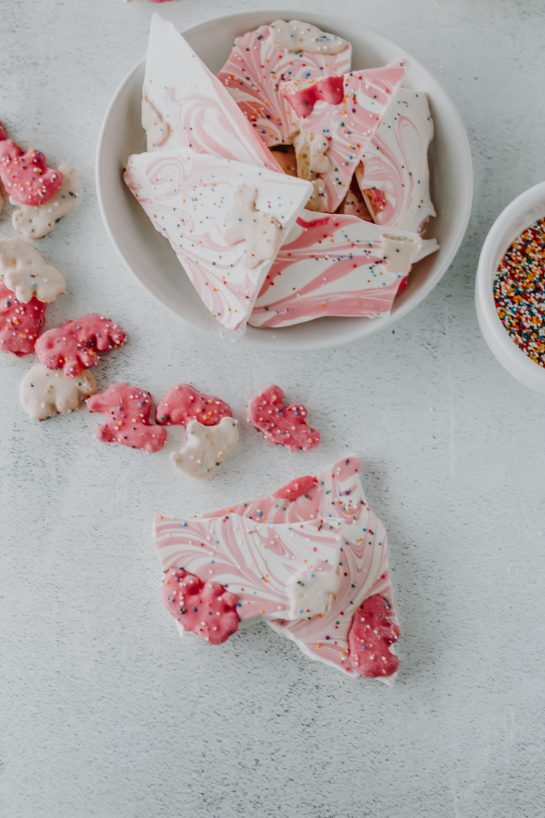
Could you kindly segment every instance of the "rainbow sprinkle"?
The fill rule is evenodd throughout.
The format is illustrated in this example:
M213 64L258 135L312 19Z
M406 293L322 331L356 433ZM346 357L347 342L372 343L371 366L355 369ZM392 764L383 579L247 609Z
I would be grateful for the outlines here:
M500 320L514 342L532 361L545 368L545 217L540 219L521 233L512 243L502 259L497 269L493 287L495 305Z

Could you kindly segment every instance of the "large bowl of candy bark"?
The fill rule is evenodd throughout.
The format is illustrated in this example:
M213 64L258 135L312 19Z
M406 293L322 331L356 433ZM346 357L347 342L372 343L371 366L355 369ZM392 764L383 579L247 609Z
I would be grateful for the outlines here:
M312 13L303 22L272 11L226 16L181 33L158 15L153 15L146 59L132 70L114 96L102 127L97 158L97 192L106 227L123 260L150 292L191 325L243 344L295 350L338 345L389 327L418 305L444 276L464 237L472 202L472 163L464 126L451 100L428 71L406 52L382 36L350 22Z

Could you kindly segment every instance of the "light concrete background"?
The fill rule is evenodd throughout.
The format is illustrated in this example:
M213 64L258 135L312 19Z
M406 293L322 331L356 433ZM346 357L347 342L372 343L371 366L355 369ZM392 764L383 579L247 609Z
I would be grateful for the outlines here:
M17 139L38 144L54 161L75 160L84 180L81 207L39 247L67 276L70 291L49 310L49 326L95 309L117 318L131 335L127 347L111 356L98 373L101 385L121 379L148 387L157 397L171 384L189 379L232 402L240 414L252 390L277 380L292 397L306 401L324 440L316 452L300 456L273 449L246 427L237 455L213 483L204 487L172 472L165 452L153 457L93 440L94 418L82 412L37 426L18 407L17 384L30 362L3 356L0 362L0 691L0 815L10 818L303 818L543 816L544 812L545 722L545 487L544 402L512 381L493 359L479 333L473 305L474 276L481 243L495 216L517 193L545 177L545 11L540 0L342 0L338 13L381 31L421 59L451 93L468 127L476 167L476 204L466 241L441 286L396 329L350 347L298 356L246 352L196 335L151 298L121 265L105 234L96 205L93 176L97 133L110 96L125 73L144 52L152 2L113 0L0 0L0 113ZM326 465L350 447L364 456L366 492L389 530L396 594L403 631L399 646L401 671L395 688L349 678L309 660L263 625L244 633L217 650L191 639L182 643L160 603L160 571L149 536L155 511L192 513L279 486L292 476ZM181 27L224 12L268 6L257 0L175 0L158 8ZM298 0L293 11L332 9L325 0ZM2 221L0 235L10 234L9 221Z

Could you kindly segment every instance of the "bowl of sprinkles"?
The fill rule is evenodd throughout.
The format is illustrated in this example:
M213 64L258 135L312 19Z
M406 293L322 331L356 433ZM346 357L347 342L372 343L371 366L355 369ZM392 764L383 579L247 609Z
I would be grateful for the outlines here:
M476 309L481 330L493 354L509 373L527 386L545 396L545 181L529 189L512 202L500 215L489 232L481 253L476 282Z

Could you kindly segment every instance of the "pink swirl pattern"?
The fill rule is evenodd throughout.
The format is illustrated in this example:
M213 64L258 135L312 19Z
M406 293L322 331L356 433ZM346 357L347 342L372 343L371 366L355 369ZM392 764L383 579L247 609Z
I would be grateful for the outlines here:
M383 228L354 216L318 214L305 211L298 220L288 239L280 249L264 281L249 321L252 326L267 328L277 328L327 316L375 317L380 314L390 312L401 282L411 269L400 272L389 272L382 246ZM438 248L434 240L421 240L420 252L414 261L418 261ZM397 230L398 235L419 238Z
M428 148L435 132L426 93L400 88L395 98L386 111L380 125L367 145L362 156L362 162L356 170L357 181L371 211L375 222L381 225L417 232L422 232L430 217L436 216L436 212L430 197L430 185L428 159ZM381 208L373 210L369 191L381 192Z
M276 620L269 623L273 629L290 639L311 659L322 661L348 674L357 675L351 662L348 636L354 614L365 599L379 593L391 607L391 621L396 622L388 560L387 536L383 524L367 504L360 478L361 464L357 457L352 456L339 461L316 475L316 482L313 486L304 478L307 491L291 500L273 494L206 514L207 520L213 516L220 519L225 515L239 515L252 519L274 524L295 523L306 520L318 519L326 521L335 519L344 524L340 556L340 586L329 611L323 614L290 622Z
M189 147L199 152L207 153L280 171L280 167L271 152L248 122L229 93L193 50L182 36L171 23L155 14L151 23L143 93L167 127L168 135L160 147ZM148 150L152 150L156 145L150 133L148 139Z
M320 210L332 214L346 195L356 168L369 141L372 137L386 111L406 72L406 65L402 60L383 67L348 73L344 75L344 99L337 105L318 99L309 115L299 116L293 112L297 127L303 132L323 137L328 143L326 155L329 162L328 170L318 175L324 184L324 200ZM285 87L286 98L290 100L290 84Z
M309 182L265 169L180 148L166 149L130 156L125 174L125 181L148 215L157 231L167 238L209 312L227 329L237 330L245 325L272 260L266 259L255 266L249 264L249 246L245 239L230 244L226 237L227 222L241 185L246 185L256 192L256 205L279 224L278 246L288 234L309 196Z
M306 80L334 74L343 74L350 69L351 47L347 41L345 49L336 54L313 53L305 51L291 51L276 45L273 30L269 25L264 25L237 38L230 54L218 77L231 94L248 121L252 124L260 138L269 146L291 143L294 129L289 107L279 92L280 83L291 80Z
M241 621L282 616L289 617L292 602L288 583L301 569L314 567L318 570L336 571L340 544L338 521L303 521L281 525L259 524L247 517L234 514L225 514L207 519L177 519L162 517L156 518L154 537L163 569L181 568L197 576L204 582L216 582L239 597L237 612Z

